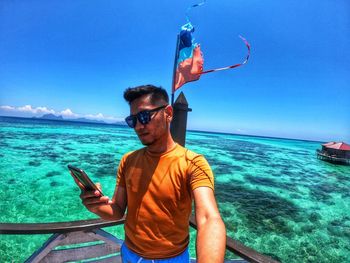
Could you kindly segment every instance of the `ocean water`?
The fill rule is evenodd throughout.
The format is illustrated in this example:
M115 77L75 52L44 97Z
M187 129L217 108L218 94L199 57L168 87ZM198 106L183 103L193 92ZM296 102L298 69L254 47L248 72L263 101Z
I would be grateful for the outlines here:
M335 165L316 159L315 151L321 144L316 142L197 132L188 132L186 146L192 150L205 155L215 174L216 196L229 236L240 241L262 253L269 255L283 262L350 262L350 166ZM0 117L0 222L9 223L56 222L96 218L82 206L79 197L80 192L66 168L69 163L83 168L95 182L101 182L105 194L112 196L115 187L117 166L124 153L142 147L133 131L127 127L119 126L36 120ZM0 262L22 262L44 243L50 235L0 235ZM119 226L106 229L121 238L123 237L123 227ZM190 256L194 257L195 231L191 230ZM226 258L234 257L231 253L227 253Z

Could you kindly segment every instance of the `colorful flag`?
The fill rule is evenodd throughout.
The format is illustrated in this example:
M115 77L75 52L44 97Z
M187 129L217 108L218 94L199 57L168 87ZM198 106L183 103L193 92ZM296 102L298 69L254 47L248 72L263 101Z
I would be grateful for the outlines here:
M194 42L192 35L194 28L190 22L182 26L179 36L177 49L176 56L176 62L174 72L174 79L173 83L172 94L178 89L186 83L191 81L195 81L199 79L202 74L225 70L235 68L246 64L249 58L250 54L250 45L246 39L240 36L247 48L248 52L244 61L240 63L224 67L207 70L203 71L203 65L204 61L199 44Z
M192 35L194 28L190 22L182 26L179 39L177 54L177 61L173 91L174 92L187 82L198 80L203 70L203 59L200 48L200 45L194 42Z

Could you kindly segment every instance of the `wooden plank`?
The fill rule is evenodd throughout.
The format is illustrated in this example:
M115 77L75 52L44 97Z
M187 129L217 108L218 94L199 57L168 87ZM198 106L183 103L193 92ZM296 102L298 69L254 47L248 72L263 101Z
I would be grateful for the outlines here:
M119 252L119 249L115 246L114 246L107 244L96 244L98 245L93 245L91 246L59 250L52 250L41 262L49 263L56 262L75 261L79 260L95 258L100 257Z
M106 258L96 260L92 261L89 261L89 263L122 263L122 259L120 255L116 255L118 256L114 256Z
M0 234L35 234L64 233L78 231L85 231L100 228L116 225L124 224L125 220L125 216L122 219L118 220L109 221L101 219L86 220L78 221L63 222L49 223L26 223L22 224L14 223L0 223Z
M59 247L60 246L75 244L85 243L90 242L97 241L101 240L95 235L91 235L89 233L91 232L77 231L79 232L74 232L63 234L64 235L64 239L59 243Z
M43 244L41 248L40 248L29 257L25 262L26 263L35 263L39 262L54 248L60 243L63 238L64 240L64 235L60 234L54 234Z
M236 255L253 263L279 263L279 262L269 257L259 253L256 251L244 245L240 242L236 240L234 240L228 237L226 237L226 247Z
M109 233L108 232L101 229L96 229L91 232L87 233L91 236L94 236L100 240L102 240L108 244L115 245L119 248L122 246L123 242L123 240L117 238L113 235Z
M89 220L75 221L71 222L51 223L28 224L6 223L0 223L0 234L36 234L59 233L65 233L79 231L92 231L102 227L106 227L110 226L123 224L125 221L125 217L121 219L113 221L106 221L101 219ZM267 256L263 255L252 249L243 245L243 244L236 240L227 237L226 247L227 249L242 258L250 262L263 263L277 263L277 261ZM190 226L197 229L196 222L193 214L190 218ZM45 246L44 246L33 254L28 260L32 260L36 256L41 253ZM103 240L109 244L112 244L104 238Z

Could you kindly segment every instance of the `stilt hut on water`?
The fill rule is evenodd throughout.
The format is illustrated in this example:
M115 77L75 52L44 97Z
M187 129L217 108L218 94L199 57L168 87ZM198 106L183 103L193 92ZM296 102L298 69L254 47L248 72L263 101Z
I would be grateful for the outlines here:
M333 163L350 164L350 145L343 142L329 142L322 145L322 149L321 150L317 149L317 157L322 160L328 161Z

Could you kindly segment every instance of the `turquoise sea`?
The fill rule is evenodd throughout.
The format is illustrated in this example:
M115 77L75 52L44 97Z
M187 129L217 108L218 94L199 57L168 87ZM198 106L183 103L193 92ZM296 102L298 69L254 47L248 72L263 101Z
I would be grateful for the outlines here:
M350 262L350 166L335 165L316 159L315 151L321 144L317 142L198 132L187 133L187 148L205 155L215 174L216 195L221 213L226 224L228 235L263 253L285 262ZM124 153L142 147L132 129L122 126L92 124L0 117L0 177L1 181L0 194L0 222L32 223L37 222L55 222L96 218L82 206L79 197L79 191L66 168L69 163L83 168L95 182L101 182L105 194L112 196L115 184L117 166ZM22 262L32 254L50 235L0 235L0 262ZM106 229L121 238L123 237L123 228L119 226ZM191 254L194 258L195 233L191 230ZM234 257L229 252L227 258Z

